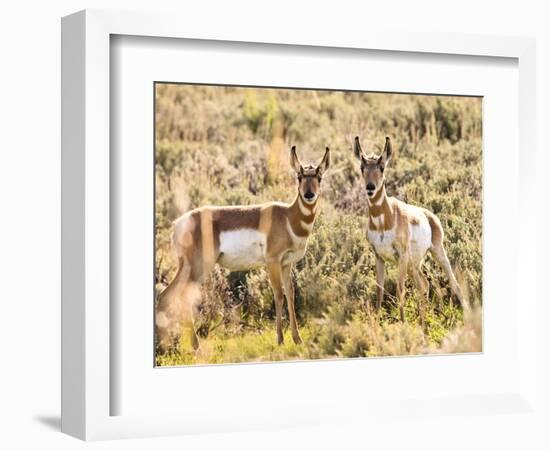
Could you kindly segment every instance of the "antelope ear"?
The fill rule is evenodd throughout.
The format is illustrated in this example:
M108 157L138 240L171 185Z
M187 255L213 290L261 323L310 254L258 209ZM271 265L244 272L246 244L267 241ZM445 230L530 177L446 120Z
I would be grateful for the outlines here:
M389 137L386 137L386 139L384 149L382 154L380 157L379 162L385 166L391 159L392 155L393 154L391 141Z
M292 146L291 151L291 165L292 167L298 174L303 172L303 169L301 163L298 158L296 151L296 146Z
M354 153L356 157L360 160L361 160L364 158L364 154L359 141L359 137L357 135L354 139L353 148Z
M326 147L326 150L322 160L318 166L317 169L317 173L322 176L327 169L329 168L330 164L330 151L329 147Z

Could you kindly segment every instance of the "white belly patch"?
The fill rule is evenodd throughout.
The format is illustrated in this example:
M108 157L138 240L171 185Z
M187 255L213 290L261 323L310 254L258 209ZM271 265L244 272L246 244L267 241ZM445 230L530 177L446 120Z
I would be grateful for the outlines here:
M387 230L382 232L369 229L367 234L368 240L374 248L377 255L386 261L390 261L394 262L397 260L398 256L397 252L394 246L395 240L396 235L395 230Z
M266 235L257 230L244 228L236 230L224 231L220 233L220 255L218 259L218 263L229 270L238 271L249 270L261 266L265 263L266 241Z

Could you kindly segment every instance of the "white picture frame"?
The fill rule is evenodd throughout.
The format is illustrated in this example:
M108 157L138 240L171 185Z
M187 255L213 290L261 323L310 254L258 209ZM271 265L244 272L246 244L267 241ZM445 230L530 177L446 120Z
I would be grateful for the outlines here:
M343 400L338 404L277 404L272 411L247 411L240 407L222 408L208 416L186 412L179 413L112 415L113 384L110 369L111 340L114 324L110 321L111 201L111 186L115 176L110 169L110 110L112 98L110 89L111 35L136 36L263 44L297 45L303 48L326 48L333 52L361 49L422 55L436 54L508 58L518 61L518 134L517 155L524 149L535 149L535 45L533 39L442 34L389 33L382 30L360 31L351 29L342 34L330 35L313 27L304 30L254 29L234 28L228 23L207 29L191 17L176 17L169 15L87 10L63 18L62 25L62 352L62 431L85 440L168 435L217 431L249 430L269 427L302 426L351 422L382 415L387 420L403 420L404 414L417 415L436 404L441 415L495 414L505 411L523 412L536 410L536 326L536 319L528 314L536 307L535 283L522 288L522 301L517 303L518 376L510 387L497 393L479 393L463 397L401 398L384 401ZM516 158L519 173L513 196L524 227L535 229L535 186L533 177L535 158ZM517 280L525 280L534 269L536 237L534 233L523 236L521 245L510 250L517 258ZM246 366L243 370L260 372L259 366ZM395 413L395 400L400 401L402 409ZM349 364L345 370L356 371L358 366Z

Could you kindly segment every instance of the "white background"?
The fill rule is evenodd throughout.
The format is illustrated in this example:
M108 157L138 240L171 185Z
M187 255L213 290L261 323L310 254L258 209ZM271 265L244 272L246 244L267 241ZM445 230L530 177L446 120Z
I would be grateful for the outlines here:
M0 381L0 446L7 448L40 447L77 448L85 444L59 433L60 264L59 260L60 146L60 16L88 7L142 10L174 10L183 2L103 1L79 1L39 2L23 1L3 6L0 18L0 100L2 221L0 234L2 258L0 333L3 353ZM543 2L524 1L507 4L495 1L484 2L464 0L443 5L441 1L348 2L341 0L325 8L316 1L314 8L303 2L280 0L260 7L265 2L250 2L251 8L239 1L213 3L208 1L180 6L186 14L194 14L208 26L211 16L222 16L240 26L292 27L323 26L329 34L348 27L386 27L390 29L465 32L538 37L538 156L540 201L545 205L538 210L541 232L548 216L546 211L548 187L543 184L549 160L546 130L550 121L550 90L543 80L550 80L550 35L547 12L543 10ZM199 446L203 448L272 448L305 446L323 448L338 446L433 448L548 448L548 436L542 441L550 418L506 415L494 417L418 420L404 420L399 429L381 426L319 428L238 434L95 443L90 445L103 448L134 448ZM548 248L548 238L539 231L540 260L538 264L540 278L546 277L543 256ZM547 347L541 346L539 353L542 377L550 380ZM537 314L541 325L549 306L542 304ZM539 325L540 337L548 344L548 331ZM539 391L549 405L548 388L542 385ZM499 433L485 433L486 429L499 422ZM520 239L522 235L511 230L510 239ZM534 157L525 149L525 157Z

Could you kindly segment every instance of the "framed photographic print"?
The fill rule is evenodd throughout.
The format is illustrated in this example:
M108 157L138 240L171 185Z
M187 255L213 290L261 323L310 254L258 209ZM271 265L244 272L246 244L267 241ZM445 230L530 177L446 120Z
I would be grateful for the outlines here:
M534 43L528 39L464 36L350 32L328 38L320 30L259 33L227 26L208 32L188 18L85 10L63 19L63 248L62 429L82 439L102 439L387 420L425 414L427 403L436 402L441 416L527 412L535 395L535 355L526 350L535 342L534 319L526 312L535 299L534 286L519 286L535 248L535 236L527 235L520 245L510 240L502 222L534 227L533 185L528 176L534 162L519 151L533 145L534 109Z

